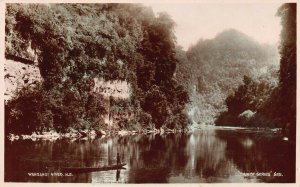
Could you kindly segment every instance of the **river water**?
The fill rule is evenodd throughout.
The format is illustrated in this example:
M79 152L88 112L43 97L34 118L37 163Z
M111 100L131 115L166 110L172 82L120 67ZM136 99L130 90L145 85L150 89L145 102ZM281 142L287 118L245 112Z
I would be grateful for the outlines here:
M280 134L269 131L245 130L207 129L205 130L198 130L192 133L166 134L151 134L145 135L141 134L129 136L116 136L104 137L93 140L79 140L72 142L68 140L57 140L53 142L43 140L39 141L23 140L11 141L5 140L5 182L65 182L96 183L190 183L265 182L295 182L295 145L283 140ZM116 156L119 152L121 161L126 164L125 169L75 174L76 173L61 173L58 168L63 167L97 167L116 164Z

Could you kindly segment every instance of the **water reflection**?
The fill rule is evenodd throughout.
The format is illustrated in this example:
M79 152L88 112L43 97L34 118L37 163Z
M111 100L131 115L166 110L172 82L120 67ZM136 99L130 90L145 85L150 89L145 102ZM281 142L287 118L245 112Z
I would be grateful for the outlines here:
M5 181L26 182L77 182L100 183L154 183L211 182L294 182L295 164L295 151L294 146L281 139L279 135L273 133L236 130L200 130L190 134L167 134L161 135L157 134L143 135L106 137L90 141L77 141L59 140L54 142L44 141L25 141L5 142ZM125 170L115 170L76 174L72 176L55 176L33 177L28 175L28 172L50 173L57 172L59 167L92 167L116 164L117 161L116 156L119 152L121 162L127 163ZM240 174L249 172L279 172L283 173L283 177L268 177L246 176Z
M278 172L282 173L285 177L257 177L258 182L282 182L295 181L295 145L283 140L281 136L270 131L264 132L255 132L247 130L242 131L218 131L217 136L221 139L227 141L226 158L233 160L238 170L245 173L254 172L260 172L271 173Z

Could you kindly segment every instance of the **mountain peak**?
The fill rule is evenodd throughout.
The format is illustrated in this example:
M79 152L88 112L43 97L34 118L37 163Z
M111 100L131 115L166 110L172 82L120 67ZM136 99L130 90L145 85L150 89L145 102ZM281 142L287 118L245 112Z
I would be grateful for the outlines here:
M220 33L215 37L215 40L220 41L229 41L229 40L233 41L237 41L241 42L242 41L246 42L257 43L254 39L247 35L235 29L227 29Z

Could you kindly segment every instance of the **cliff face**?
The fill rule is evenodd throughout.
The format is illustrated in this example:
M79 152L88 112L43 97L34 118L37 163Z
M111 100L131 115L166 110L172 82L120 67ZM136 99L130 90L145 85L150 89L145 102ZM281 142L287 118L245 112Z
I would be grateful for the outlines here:
M43 80L41 76L39 68L37 66L23 63L19 61L17 61L6 59L4 63L4 74L5 90L4 97L5 101L7 101L13 98L19 90L26 86L35 86L35 84L42 81Z
M125 101L125 102L129 100L131 96L131 85L126 81L115 80L111 81L106 81L103 79L94 78L94 83L93 92L100 94L104 97L104 102L106 113L105 115L102 115L102 119L103 118L105 123L109 128L113 128L122 125L122 123L124 124L129 121L134 118L133 112L127 107L118 107L115 103Z
M133 113L132 113L126 109L120 110L115 111L114 107L112 102L117 101L126 101L130 99L131 93L131 88L130 84L126 81L115 80L113 81L106 81L103 79L93 78L94 84L92 91L103 96L104 98L104 103L106 114L101 116L104 120L105 124L112 128L125 119L129 120L133 118ZM12 99L16 96L17 92L21 90L24 86L33 86L44 80L41 76L40 71L38 66L24 63L19 61L14 60L6 59L4 65L5 79L5 89L4 98L6 102ZM23 60L20 58L21 61Z
M5 81L5 100L11 100L15 93L25 86L33 86L37 83L42 81L43 79L41 76L38 66L34 65L27 64L14 60L6 59L4 63ZM116 99L126 99L130 98L131 92L130 84L126 81L121 81L117 80L111 81L105 81L104 79L100 79L94 78L94 86L93 91L99 93L105 97L109 98L110 96Z
M126 81L115 80L113 81L106 81L102 79L94 78L94 86L93 91L99 93L100 93L105 97L110 97L110 96L116 99L126 99L130 98L131 92L130 84Z

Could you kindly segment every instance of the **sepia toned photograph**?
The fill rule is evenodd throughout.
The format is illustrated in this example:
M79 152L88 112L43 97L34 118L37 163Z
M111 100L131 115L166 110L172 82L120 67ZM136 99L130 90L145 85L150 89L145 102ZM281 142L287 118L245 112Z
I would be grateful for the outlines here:
M297 3L263 2L206 3L200 2L154 3L49 3L45 1L41 3L4 3L5 30L3 39L5 56L3 76L4 82L4 183L91 183L95 184L120 183L156 184L177 183L296 183L296 109Z

